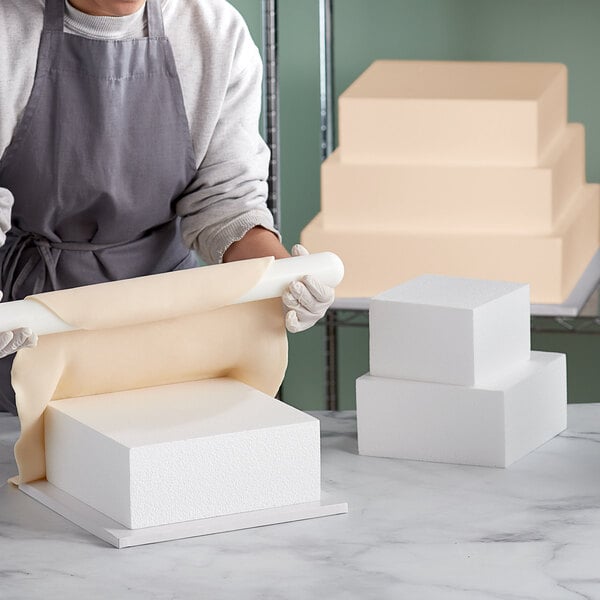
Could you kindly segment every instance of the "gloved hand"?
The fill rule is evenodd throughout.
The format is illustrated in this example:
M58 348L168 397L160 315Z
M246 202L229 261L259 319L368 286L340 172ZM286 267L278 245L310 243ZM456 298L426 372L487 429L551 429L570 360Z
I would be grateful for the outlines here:
M335 297L334 288L327 286L311 275L307 275L298 281L292 282L282 296L283 303L287 310L285 318L287 330L292 333L304 331L312 326L325 315L326 311L333 302ZM305 256L310 253L301 245L297 244L292 249L291 256Z
M35 346L38 340L37 335L28 328L16 328L18 329L0 332L0 359L16 352L21 349ZM2 297L2 292L0 292L0 300Z

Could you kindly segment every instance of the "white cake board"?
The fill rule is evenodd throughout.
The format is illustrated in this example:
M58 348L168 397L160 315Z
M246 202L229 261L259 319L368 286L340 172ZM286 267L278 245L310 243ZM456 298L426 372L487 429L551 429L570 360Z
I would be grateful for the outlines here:
M598 250L590 262L570 295L564 303L560 304L531 304L531 316L570 317L575 317L580 314L584 306L598 285L600 278L600 250ZM336 298L331 308L337 310L369 310L370 298L361 297L363 298Z
M117 548L122 548L238 530L348 513L348 503L331 503L324 495L320 502L316 502L248 512L133 530L127 528L51 484L46 480L40 480L32 483L19 485L19 489L55 512L92 534Z

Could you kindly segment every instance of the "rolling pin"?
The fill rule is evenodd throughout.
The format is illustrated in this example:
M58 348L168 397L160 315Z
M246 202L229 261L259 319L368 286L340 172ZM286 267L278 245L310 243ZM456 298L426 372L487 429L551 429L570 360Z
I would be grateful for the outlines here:
M335 288L342 280L344 273L343 263L337 255L329 252L301 256L275 260L257 285L232 303L237 304L273 298L280 296L290 283L308 274L312 275L325 284ZM0 304L0 331L5 331L21 327L28 327L39 336L75 330L76 328L64 321L40 303L33 300L20 300Z

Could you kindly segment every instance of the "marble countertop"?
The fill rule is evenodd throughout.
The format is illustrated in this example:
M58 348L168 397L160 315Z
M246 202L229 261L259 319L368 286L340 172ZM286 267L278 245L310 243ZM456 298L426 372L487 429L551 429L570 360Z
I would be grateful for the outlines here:
M9 485L0 486L0 599L5 600L105 599L132 600L220 599L311 600L316 598L375 600L600 599L600 404L569 405L569 430L506 470L382 459L357 456L355 413L314 413L322 422L324 488L349 503L350 514L120 550L114 549L56 515ZM0 415L0 480L16 472L11 452L18 430L17 418Z

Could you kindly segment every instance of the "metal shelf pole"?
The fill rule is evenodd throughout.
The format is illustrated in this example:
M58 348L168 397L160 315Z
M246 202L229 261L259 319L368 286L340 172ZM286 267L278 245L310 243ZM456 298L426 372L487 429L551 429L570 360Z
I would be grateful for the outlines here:
M333 0L319 0L320 62L320 79L321 133L321 159L325 160L333 150L334 128L333 91Z
M273 216L275 228L281 232L280 157L280 97L278 39L278 0L261 0L262 16L262 46L264 70L263 77L263 134L271 153L269 168L267 205ZM277 398L283 401L283 385L277 393Z
M325 160L333 150L334 129L333 90L333 0L319 0L320 64L320 94L321 160ZM330 309L327 314L325 326L325 353L326 367L325 371L326 389L325 388L327 410L338 410L338 404L337 383L338 379L337 340L337 317L335 309Z
M264 100L263 113L263 123L265 140L271 152L268 183L269 194L267 204L273 215L275 226L279 231L281 227L280 164L280 99L278 41L278 0L262 0L262 30L264 70L263 85L263 96Z

